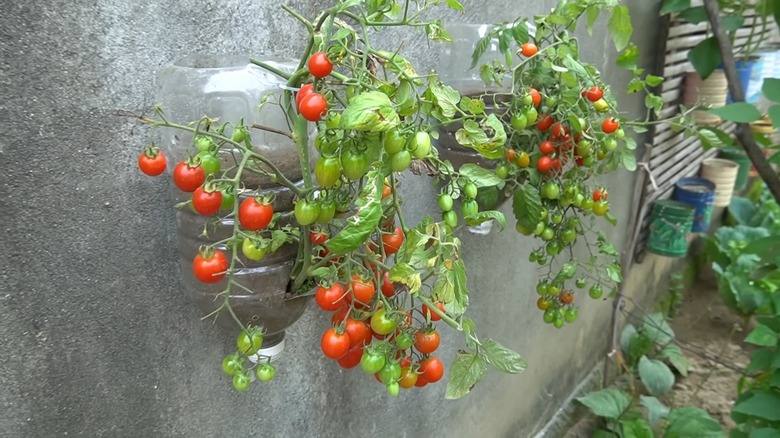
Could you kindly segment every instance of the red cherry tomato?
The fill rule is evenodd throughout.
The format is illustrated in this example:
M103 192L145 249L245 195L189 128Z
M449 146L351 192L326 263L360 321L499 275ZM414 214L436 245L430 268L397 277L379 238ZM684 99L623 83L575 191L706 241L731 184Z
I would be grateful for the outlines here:
M415 333L415 338L414 345L417 350L421 353L425 354L429 354L435 351L439 347L440 343L440 336L437 331L433 330L434 331L419 331Z
M529 94L532 98L533 104L533 106L539 106L541 102L542 98L542 97L539 91L534 88L530 88L529 90Z
M195 256L193 263L193 273L198 280L205 283L215 283L224 278L229 267L228 259L223 252L216 250L211 253L199 254Z
M173 174L173 180L176 186L183 192L192 192L203 184L205 180L205 173L203 169L200 165L192 166L185 162L179 162L175 168Z
M346 354L337 361L339 365L343 368L348 369L353 368L360 364L361 359L363 355L364 349L363 345L357 345L350 348Z
M430 321L437 321L441 320L441 316L435 312L430 309L427 305L423 305L422 310L423 314L426 319L430 319ZM444 303L438 302L435 306L443 313L445 313Z
M404 239L404 233L400 227L395 227L393 233L387 234L383 234L382 238L385 254L389 256L389 255L394 254L398 251L403 243Z
M138 159L138 165L140 170L145 174L149 176L157 176L161 174L166 170L167 160L164 154L158 150L147 150L142 152Z
M553 153L555 149L553 143L550 141L545 141L540 144L539 149L542 154L547 155L551 154Z
M310 234L310 240L313 245L323 245L329 236L325 233L321 231L311 231Z
M370 328L364 321L360 321L348 318L345 324L344 330L350 338L350 347L368 345L371 341L372 337L372 333Z
M296 106L300 108L301 101L307 96L313 92L313 84L306 84L301 87L296 96Z
M338 333L332 328L325 331L321 339L321 348L325 356L332 359L339 359L345 356L349 350L350 346L350 337L345 333Z
M538 159L537 164L537 170L542 173L546 173L550 171L550 170L553 166L553 161L550 157L546 156L543 156Z
M611 117L608 117L603 121L602 126L602 131L605 133L610 134L616 131L619 127L619 122L615 119Z
M335 283L330 287L319 286L315 293L315 301L322 310L329 311L334 311L339 309L347 300L343 287L339 283Z
M193 192L192 199L192 205L196 212L202 215L207 216L217 213L221 207L223 198L222 194L219 190L207 191L201 186Z
M301 115L308 121L317 122L326 114L328 107L327 102L323 95L313 92L303 98L302 99L298 109Z
M319 78L323 78L327 76L331 73L333 69L333 65L328 58L327 53L323 52L315 52L310 58L308 63L308 67L309 71L314 77Z
M373 301L375 294L375 287L372 281L362 279L357 275L352 275L353 280L351 284L352 291L351 298L355 304L366 306L370 306Z
M423 359L420 363L419 373L426 381L428 383L434 383L438 381L443 377L444 371L444 367L440 359L433 357Z
M550 116L546 114L541 114L543 115L540 115L538 120L536 124L537 129L540 131L545 132L545 131L549 130L553 123L553 118Z
M604 94L601 88L597 86L593 86L587 90L583 93L587 100L591 102L595 102L601 99Z
M383 276L383 281L381 286L381 290L382 294L386 297L393 297L395 294L395 289L394 284L390 280L389 272L385 272Z
M521 49L523 56L528 57L535 55L538 51L538 47L533 43L529 42L522 44Z
M243 200L239 207L238 218L240 223L243 228L252 231L257 231L265 229L271 221L273 217L273 209L272 205L253 197Z

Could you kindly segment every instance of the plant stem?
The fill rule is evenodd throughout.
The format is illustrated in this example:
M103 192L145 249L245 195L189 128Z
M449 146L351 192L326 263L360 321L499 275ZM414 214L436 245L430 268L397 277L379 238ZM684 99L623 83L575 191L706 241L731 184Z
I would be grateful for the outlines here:
M393 189L393 204L400 222L403 231L405 234L408 230L404 217L401 210L399 197L397 196L396 187L397 187L396 182L396 178L394 173L391 173L391 182Z
M290 80L291 74L285 72L264 62L254 58L250 58L250 63L254 64L264 69L285 79L286 80Z
M287 132L270 127L258 124L252 124L251 126L252 128L261 130L282 135L290 139L292 139L293 138L291 134Z
M731 43L721 22L717 0L704 0L704 5L708 14L708 18L714 34L718 41L730 93L734 102L744 102L744 95L737 71ZM741 144L761 178L766 184L776 201L780 204L780 179L769 164L760 147L755 140L748 124L739 122L737 129L737 136Z

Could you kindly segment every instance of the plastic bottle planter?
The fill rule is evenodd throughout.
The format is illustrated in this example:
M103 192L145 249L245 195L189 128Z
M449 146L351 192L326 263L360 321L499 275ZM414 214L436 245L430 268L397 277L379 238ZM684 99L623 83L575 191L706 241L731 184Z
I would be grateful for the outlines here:
M707 232L710 226L712 217L712 210L716 186L711 181L701 178L683 178L676 183L673 196L675 200L688 204L694 207L695 211L692 227L689 231L696 232Z
M736 162L738 165L737 177L735 183L734 189L738 191L746 188L749 176L751 166L751 162L749 158L743 150L739 148L725 148L719 152L718 157L727 160Z
M706 80L702 80L700 76L695 72L687 72L685 78L684 103L687 107L698 103L707 105L711 108L715 108L724 106L726 102L728 85L725 74L722 70L715 70ZM722 119L718 116L703 110L697 110L692 113L697 124L706 125L715 125L721 123Z
M471 57L476 43L494 27L488 24L456 24L447 26L454 43L440 45L439 64L437 69L442 80L455 88L461 95L483 100L487 114L496 113L496 103L493 94L502 91L499 87L486 88L479 74L479 68L471 68ZM463 125L457 123L439 128L439 139L434 141L434 145L437 149L442 160L449 160L455 169L459 169L463 164L472 163L488 169L494 169L497 165L496 161L486 159L474 150L462 146L455 140L455 134ZM495 209L508 199L508 195L494 188L481 188L476 199L481 210ZM478 62L482 64L495 60L501 61L505 58L499 51L499 41L494 39ZM482 227L469 228L474 234L488 234L491 222L487 221ZM534 32L533 25L529 31Z
M648 251L664 256L673 257L682 257L687 254L688 244L686 237L692 226L695 211L694 207L678 201L668 200L661 200L654 203L651 215L650 232L647 247Z
M715 197L713 203L713 207L725 207L729 205L732 197L739 167L736 162L724 159L712 158L703 161L700 176L711 181L716 184Z
M183 124L198 120L205 115L226 122L238 123L242 117L246 127L255 123L267 126L286 126L285 117L277 105L267 105L260 111L258 106L262 98L272 92L279 102L283 79L249 63L249 56L219 56L197 55L184 58L162 69L158 78L158 100L169 120ZM230 300L236 314L243 324L262 325L266 332L261 354L271 356L278 354L283 348L284 330L296 321L305 310L307 300L291 297L287 290L296 253L296 246L286 245L259 261L241 260L240 268L235 271L233 278L249 290L233 287ZM192 262L200 246L232 236L233 218L216 219L198 215L188 208L176 210L177 242L184 286L197 306L205 313L210 313L223 302L219 295L225 288L227 279L215 284L205 284L195 278L192 271ZM296 146L287 137L259 130L251 130L251 138L254 146L275 163L291 181L302 180ZM237 203L259 192L275 194L274 211L283 212L281 226L292 221L293 197L291 192L262 175L246 174L241 180L246 191L240 194ZM196 153L191 135L178 130L162 129L160 145L169 157L169 166ZM284 71L292 72L297 66L296 61L271 58L264 58L267 62ZM233 329L237 326L230 315L223 311L217 318L218 324ZM220 158L225 169L235 164L230 150L222 150ZM189 194L180 192L172 185L176 202L189 200ZM205 228L208 238L201 235Z
M736 61L736 67L737 71L743 93L746 99L751 96L748 93L753 70L759 59L758 57L750 57L752 58ZM732 96L728 92L727 101L727 105L733 102ZM756 68L762 68L760 65Z

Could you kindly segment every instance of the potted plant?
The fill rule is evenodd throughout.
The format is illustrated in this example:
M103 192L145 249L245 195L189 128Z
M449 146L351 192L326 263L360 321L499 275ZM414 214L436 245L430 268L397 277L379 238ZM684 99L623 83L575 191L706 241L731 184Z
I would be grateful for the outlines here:
M458 226L495 221L504 227L506 220L500 211L481 209L476 200L481 189L494 188L512 196L517 231L535 236L540 245L531 255L531 262L548 268L536 287L544 321L559 327L578 319L575 297L585 293L598 299L622 280L616 251L603 234L593 231L593 222L602 216L610 221L608 191L592 179L623 167L633 171L635 140L623 129L644 132L651 111L659 111L663 100L648 91L663 79L645 74L636 67L637 49L632 46L621 55L621 64L635 73L632 92L647 91L648 118L637 122L621 118L609 87L601 81L597 69L579 60L579 42L569 34L580 17L587 15L590 28L600 12L610 13L612 36L619 51L627 47L631 30L627 7L586 0L563 2L548 15L536 17L532 36L524 19L495 26L476 44L475 61L485 52L485 41L497 38L503 59L479 67L486 86L507 81L509 88L494 93L497 111L486 111L485 100L464 96L432 74L422 76L399 51L383 51L372 45L370 28L405 26L423 30L432 41L448 42L451 36L440 21L421 18L438 3L337 1L311 20L284 6L307 30L308 46L291 68L261 57L250 61L283 83L280 93L266 93L259 101L269 120L228 116L216 120L208 114L193 120L172 120L163 106L141 121L177 133L190 157L172 165L174 181L182 192L182 212L191 205L208 227L195 226L205 233L197 254L181 251L199 282L218 285L221 301L213 312L234 321L239 329L236 352L227 356L222 366L239 391L256 379L266 381L274 376L272 355L260 351L278 312L255 312L259 317L249 322L240 316L243 303L230 300L236 294L265 294L262 284L247 284L240 273L258 261L294 247L295 256L282 302L313 296L319 308L333 313L332 326L325 328L321 344L324 355L345 368L357 367L376 375L392 396L401 389L435 383L444 375L444 364L435 354L440 341L437 320L449 325L464 335L465 345L450 367L446 398L464 397L484 375L488 365L507 373L519 373L527 366L521 356L492 340L479 339L474 323L466 315L469 299ZM425 171L441 184L440 217L427 216L415 225L405 218L396 174L410 168L419 173ZM431 147L443 128L457 125L455 141L497 164L494 170L468 162L457 169ZM167 153L152 145L138 157L141 170L153 176L164 172ZM577 260L570 249L577 241L593 247L591 259ZM203 171L209 155L225 158L215 172ZM284 156L297 155L296 167L283 166ZM446 5L462 12L460 2L448 0ZM291 323L297 316L293 311L278 326ZM461 200L460 216L453 208L456 198ZM270 137L284 146L269 148ZM249 177L266 181L252 186ZM222 227L223 235L208 226Z

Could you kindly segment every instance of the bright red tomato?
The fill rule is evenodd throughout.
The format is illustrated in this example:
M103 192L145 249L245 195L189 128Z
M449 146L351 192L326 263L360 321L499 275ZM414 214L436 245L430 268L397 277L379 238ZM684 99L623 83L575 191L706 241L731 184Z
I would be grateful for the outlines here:
M327 53L320 51L322 52L317 52L312 55L309 60L308 65L309 72L316 78L323 78L327 76L331 73L333 69L333 65L328 58Z
M419 331L415 333L415 340L414 345L417 350L421 353L425 354L429 354L435 351L439 347L440 343L440 336L437 331L433 330L434 331Z
M228 259L223 252L216 250L210 254L206 253L196 255L193 262L193 273L198 280L205 283L215 283L224 278L229 267Z
M323 95L313 92L302 99L298 109L301 115L308 121L317 122L326 114L328 107L327 102Z
M343 368L348 369L356 367L360 363L364 350L363 345L357 345L350 348L346 354L338 360L338 364Z
M313 92L313 84L304 84L300 89L296 95L296 106L300 108L301 101L307 96Z
M350 337L345 333L337 333L332 327L324 332L321 341L321 348L325 356L332 359L340 359L346 355L350 348Z
M531 96L532 100L533 106L539 106L541 102L542 98L542 97L539 91L534 88L530 88L529 91L529 95Z
M550 171L550 170L553 166L553 161L550 157L546 156L543 156L538 159L537 164L537 170L542 173L546 173Z
M349 316L351 312L351 306L347 303L345 303L333 314L332 319L332 324L335 326L343 324Z
M619 127L619 122L615 119L611 117L608 117L603 121L602 126L602 131L605 133L610 134L616 131Z
M396 253L400 248L403 243L404 239L404 233L400 227L395 227L393 233L387 234L383 234L382 238L384 249L386 255L390 255Z
M350 338L350 346L353 347L358 345L362 346L370 343L372 339L372 333L370 328L364 321L360 321L349 318L346 321L344 330Z
M541 114L543 115L540 115L537 121L536 126L538 130L544 132L550 129L553 123L554 122L552 117L546 114Z
M443 377L444 371L444 367L440 359L433 357L423 359L420 363L419 374L425 379L427 383L434 383L438 381Z
M383 276L383 281L381 286L381 290L382 294L386 297L393 297L395 294L395 289L394 284L390 280L389 272L385 272Z
M550 141L545 141L540 144L539 149L542 154L548 155L553 153L555 149L553 143Z
M441 316L435 312L430 309L427 305L423 305L422 310L423 314L426 319L430 319L430 321L437 321L441 320ZM445 313L444 303L439 302L435 303L436 307L443 313Z
M310 240L313 245L323 245L329 236L325 233L321 231L311 231L310 234Z
M523 55L523 56L528 57L535 55L538 51L538 47L533 43L529 42L525 43L521 46L521 51Z
M597 86L593 86L584 92L584 97L585 95L586 99L592 102L596 102L602 98L604 94L602 89L601 88Z
M176 186L183 192L192 192L200 186L202 185L205 180L205 173L203 169L200 165L192 166L185 162L179 162L175 168L173 174L173 180Z
M373 301L375 293L375 288L374 283L361 278L357 275L353 275L351 284L352 292L352 298L355 303L365 306L369 306Z
M315 300L319 307L326 311L334 311L339 309L346 301L345 293L343 288L340 283L334 283L331 287L327 288L321 285L317 289L315 293Z
M272 205L256 198L252 197L244 200L239 207L238 216L239 221L242 227L251 231L257 231L265 229L272 220L274 211Z
M206 191L201 185L193 192L192 199L192 205L196 212L205 216L211 215L217 213L221 207L222 203L222 192L218 190Z
M164 154L158 150L148 150L143 152L142 152L138 159L138 166L143 173L149 176L157 176L161 174L166 170L167 160Z

